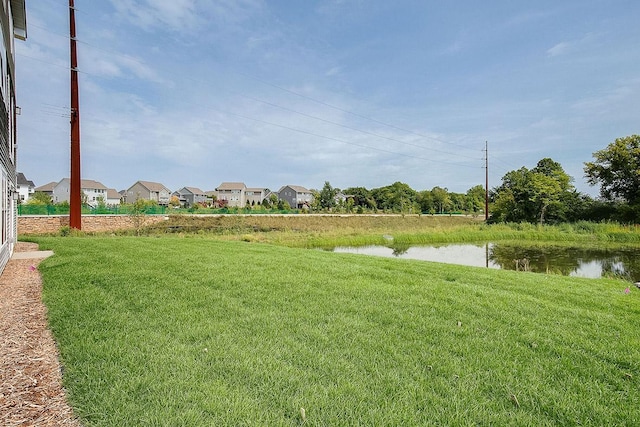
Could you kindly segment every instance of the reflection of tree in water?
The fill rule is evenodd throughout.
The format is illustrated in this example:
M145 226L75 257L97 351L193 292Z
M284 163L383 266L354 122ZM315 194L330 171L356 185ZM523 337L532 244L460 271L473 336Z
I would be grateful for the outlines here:
M396 244L389 247L393 250L392 255L398 257L404 255L410 248L412 246L403 244L401 245Z
M580 264L578 260L572 257L567 254L567 248L562 248L554 246L522 246L494 244L489 253L489 259L503 269L515 270L518 265L521 265L523 260L527 260L529 271L544 273L554 273L567 275L576 270Z
M494 244L489 251L489 260L504 269L515 270L517 265L522 265L522 260L527 260L530 271L542 273L550 273L568 275L577 271L582 265L594 262L601 266L603 276L620 277L636 281L640 280L640 259L637 248L625 248L603 249L567 247L547 245L527 246L504 244Z
M609 277L620 278L629 280L631 279L630 274L625 268L623 263L620 261L619 256L611 259L605 259L601 261L602 271L602 277Z
M639 249L628 249L619 251L615 251L615 255L603 260L602 263L603 276L612 277L617 277L636 282L640 281L640 262Z

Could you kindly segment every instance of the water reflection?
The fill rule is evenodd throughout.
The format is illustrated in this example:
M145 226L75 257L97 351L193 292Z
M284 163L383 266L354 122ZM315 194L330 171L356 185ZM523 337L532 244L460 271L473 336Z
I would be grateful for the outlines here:
M338 247L333 250L337 252L343 252L392 257L501 269L517 270L595 278L604 277L617 277L633 281L640 281L640 247L595 248L591 247L574 247L543 245L528 245L505 243L487 243L485 244L457 244L434 246L388 246Z

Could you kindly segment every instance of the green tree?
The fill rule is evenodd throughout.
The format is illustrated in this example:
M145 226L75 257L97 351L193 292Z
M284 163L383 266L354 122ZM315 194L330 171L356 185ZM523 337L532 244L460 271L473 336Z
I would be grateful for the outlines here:
M389 210L395 212L412 212L418 206L415 206L417 192L414 190L407 184L399 182L396 182L389 186L379 188L371 190L371 194L376 206L380 209Z
M283 199L278 199L277 204L277 209L283 211L287 211L291 210L291 206L290 206L289 202Z
M546 157L539 162L534 169L528 170L525 166L516 171L511 171L504 175L502 185L494 190L494 204L492 214L492 221L509 221L518 222L523 221L544 223L546 219L560 220L564 219L565 207L562 202L569 194L574 192L572 184L572 178L566 174L560 164Z
M36 205L49 205L52 203L51 196L43 192L39 191L37 191L32 194L29 199L27 203L27 204Z
M169 206L176 208L180 207L181 205L180 201L178 196L172 195L169 202Z
M486 194L485 189L482 185L478 185L471 188L466 192L465 205L465 211L474 215L476 215L480 212L483 212L485 208L485 198Z
M322 189L318 195L320 208L330 210L336 206L336 195L338 191L332 187L328 181L325 181L324 185Z
M347 195L352 196L353 200L354 206L371 207L369 203L371 196L370 191L363 187L351 187L344 190L344 193Z
M545 213L550 206L559 202L561 191L561 185L559 181L542 173L532 172L530 175L529 179L531 187L531 201L534 203L539 214L539 222L541 226L544 223Z
M466 199L466 195L461 193L456 193L450 192L449 195L451 202L451 204L450 211L455 212L460 212L465 209Z
M573 178L566 174L560 163L556 162L550 158L545 158L540 160L532 170L532 172L542 174L553 179L559 186L561 191L571 190L574 187L572 186Z
M322 210L320 198L320 193L317 189L312 189L310 190L312 198L311 196L311 198L310 207L312 211L318 212Z
M443 213L451 208L451 200L447 188L442 188L436 185L431 191L432 196L435 209L437 213Z
M600 185L600 194L607 200L613 201L621 199L632 205L640 204L640 135L632 135L623 138L619 138L602 150L593 153L594 161L585 163L584 172L588 182L592 185Z
M434 214L435 212L434 202L432 194L430 190L424 190L417 193L416 197L416 201L419 206L420 212Z

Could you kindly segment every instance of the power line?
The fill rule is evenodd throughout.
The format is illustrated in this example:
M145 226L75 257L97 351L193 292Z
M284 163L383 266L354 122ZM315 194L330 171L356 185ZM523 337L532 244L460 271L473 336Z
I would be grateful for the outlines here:
M471 149L465 146L445 141L432 137L410 130L366 116L342 108L314 98L288 89L243 72L237 71L236 73L252 79L261 83L308 100L315 102L319 104L357 117L363 119L389 127L398 130L418 136L423 138L469 150Z
M449 145L467 150L473 150L472 148L449 142L410 130L369 117L357 113L328 103L291 90L264 80L252 75L239 71L235 71L236 74L244 76L274 88L297 96L350 115L376 123L381 125L426 139ZM320 117L305 113L248 95L243 94L239 92L230 90L225 88L228 93L232 93L279 109L334 125L352 130L405 145L441 153L478 160L478 158L450 152L403 141L368 131L331 121ZM78 42L97 50L135 62L143 66L147 67L148 65L134 57L120 53L101 48L85 41L78 40ZM190 80L211 86L209 82L202 81L197 79L189 78ZM63 37L69 37L57 33L51 32L53 34ZM40 26L35 26L48 32L49 30Z
M463 167L477 168L475 167L463 164L447 162L448 161L437 160L411 155L373 147L344 140L337 138L319 134L312 132L283 125L263 120L250 117L240 114L227 111L224 111L211 107L210 108L225 114L229 114L237 117L277 127L304 134L321 138L359 147L396 155L432 162L448 164Z
M292 131L356 146L364 148L392 154L434 162L447 164L464 167L474 167L458 163L439 160L435 160L388 150L380 149L366 145L352 143L345 140L295 128L242 115L226 110L222 110L208 106L203 106L203 108L210 108L225 114L229 114L249 120L283 128ZM236 92L230 90L230 92L254 101L259 102L287 111L324 122L370 135L399 143L405 145L425 149L436 152L455 155L474 160L480 160L476 157L472 157L429 148L403 141L364 130L359 129L314 116L285 107L280 106L276 104ZM68 70L69 67L25 55L20 55L30 59L60 67ZM109 78L78 70L79 73L98 78ZM59 116L64 117L71 117L68 113ZM206 83L194 79L190 80Z

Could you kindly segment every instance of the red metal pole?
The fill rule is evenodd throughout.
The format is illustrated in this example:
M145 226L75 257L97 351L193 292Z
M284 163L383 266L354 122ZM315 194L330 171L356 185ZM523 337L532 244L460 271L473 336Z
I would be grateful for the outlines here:
M74 0L69 0L70 16L70 40L71 62L71 166L70 199L70 227L74 229L81 230L82 225L81 212L81 184L80 161L80 123L78 85L75 18Z

